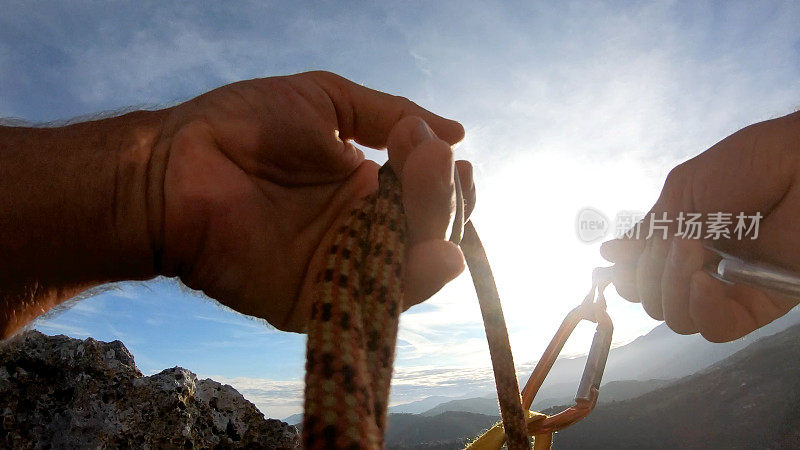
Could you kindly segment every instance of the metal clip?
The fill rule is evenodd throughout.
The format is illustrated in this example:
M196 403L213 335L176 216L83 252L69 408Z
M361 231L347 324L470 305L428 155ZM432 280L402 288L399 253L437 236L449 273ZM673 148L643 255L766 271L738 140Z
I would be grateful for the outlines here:
M729 254L705 243L704 248L713 255L711 262L704 267L708 273L715 278L727 283L743 283L758 288L766 289L794 299L800 297L800 274L792 271L759 261L748 261L736 256Z
M611 282L607 278L608 273L595 271L592 289L582 304L572 310L566 317L541 357L522 391L522 404L525 409L529 409L536 395L560 353L565 343L575 328L583 319L597 324L596 330L581 380L575 398L575 404L559 413L542 420L528 422L528 435L556 432L571 425L587 416L596 405L600 386L611 344L613 329L613 324L610 317L607 313L603 290Z

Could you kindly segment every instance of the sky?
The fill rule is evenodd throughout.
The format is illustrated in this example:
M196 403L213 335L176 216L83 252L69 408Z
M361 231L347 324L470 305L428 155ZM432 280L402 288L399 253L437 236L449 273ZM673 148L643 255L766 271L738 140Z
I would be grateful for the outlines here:
M621 211L646 211L656 199L669 169L748 124L790 113L800 107L800 5L796 2L468 2L19 2L0 0L0 117L41 123L95 115L99 112L171 105L232 81L319 69L329 70L370 87L406 97L435 112L462 122L467 134L456 155L474 164L478 202L473 218L494 268L517 364L534 362L565 315L589 290L592 267L603 264L596 242L588 244L577 238L575 218L587 206L611 218ZM125 342L146 375L180 364L202 376L232 384L269 416L280 418L301 411L305 337L276 331L262 322L235 313L169 279L111 285L34 324L42 332ZM468 275L463 275L425 304L413 308L402 317L392 397L395 405L433 395L457 396L493 390L482 322ZM639 308L610 293L609 310L615 321L615 345L629 341L658 325ZM581 326L564 353L585 353L593 328ZM383 152L367 151L368 157L385 162Z

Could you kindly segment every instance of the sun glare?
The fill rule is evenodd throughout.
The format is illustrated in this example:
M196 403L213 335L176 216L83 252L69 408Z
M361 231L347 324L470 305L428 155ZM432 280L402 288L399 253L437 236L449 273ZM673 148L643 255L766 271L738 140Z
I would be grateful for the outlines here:
M583 299L590 287L592 268L607 264L598 253L600 240L587 245L577 237L575 219L580 208L592 207L612 219L620 207L633 210L646 210L660 188L661 180L647 177L646 164L631 157L623 157L600 164L588 158L543 151L539 152L517 152L515 157L502 162L488 170L480 162L476 164L475 174L478 193L478 202L473 218L488 253L498 285L517 363L536 360L565 315ZM489 361L475 356L488 354L484 343L470 340L468 345L448 346L443 339L423 339L442 325L453 327L470 327L477 332L481 331L480 316L477 307L464 302L475 302L469 277L465 274L430 301L430 310L406 316L401 337L413 352L399 351L404 358L429 352L454 363L480 365ZM610 311L615 321L615 342L628 341L658 324L646 316L639 306L630 304L616 295L611 286L607 291ZM565 354L586 353L594 328L587 324L579 327L564 349ZM615 230L609 229L606 240ZM440 344L432 347L432 341Z

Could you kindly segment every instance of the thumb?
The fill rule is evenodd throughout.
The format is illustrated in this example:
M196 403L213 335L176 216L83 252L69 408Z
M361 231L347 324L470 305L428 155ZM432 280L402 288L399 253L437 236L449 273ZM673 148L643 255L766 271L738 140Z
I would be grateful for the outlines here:
M401 181L403 189L403 200L410 239L405 284L405 306L410 306L428 298L464 270L463 254L457 246L446 241L446 235L454 208L454 163L452 149L448 143L438 138L422 119L413 116L402 119L393 129L388 140L389 162Z
M365 87L332 73L317 71L297 75L301 77L311 77L324 89L333 103L337 113L338 127L342 140L354 139L360 144L374 148L382 148L387 146L387 138L397 124L405 118L415 116L423 119L437 134L442 139L451 144L455 144L464 138L464 130L460 123L439 116L402 97L388 94Z

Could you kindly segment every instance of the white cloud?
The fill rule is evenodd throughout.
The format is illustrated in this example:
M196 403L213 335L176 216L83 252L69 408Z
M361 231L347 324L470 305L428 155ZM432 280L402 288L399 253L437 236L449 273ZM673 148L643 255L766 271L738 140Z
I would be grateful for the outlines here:
M266 417L281 419L302 411L304 385L302 380L277 380L262 378L236 377L235 378L210 375L202 377L207 377L223 384L229 384L239 391L245 398L255 404Z
M32 327L48 335L63 334L78 338L87 338L92 334L83 327L77 326L45 320L46 321L37 321Z
M196 85L201 79L185 79L199 67L208 67L214 75L223 75L227 80L231 68L225 64L226 43L207 39L206 34L189 24L176 21L171 32L154 34L151 30L144 30L134 33L124 47L110 48L100 41L84 48L73 48L74 74L76 83L71 87L76 97L87 103L102 103L126 93L136 92L143 96L143 101L176 101L176 88L180 85Z
M204 321L208 321L225 326L230 330L232 336L242 336L267 335L274 334L279 332L269 324L262 320L230 311L229 314L211 316L198 314L194 315L193 319Z
M474 220L486 246L496 275L517 361L536 360L565 313L582 299L589 287L591 268L604 262L597 255L597 245L584 245L575 238L573 221L580 208L591 205L612 217L621 209L648 210L670 168L744 125L793 110L800 99L798 52L800 7L784 3L761 9L745 4L723 4L714 10L671 3L648 4L622 8L601 4L568 3L562 8L540 6L488 8L475 3L460 3L442 14L459 12L460 27L440 28L436 13L413 18L395 10L389 17L405 34L410 53L429 76L419 91L436 111L446 111L465 122L468 137L457 152L475 162L478 199ZM457 332L479 317L469 312L475 296L465 289L444 291L433 301L439 308L404 318L406 343L415 349L412 355L437 354L446 361L476 354L475 346L446 345L448 333L463 339ZM627 341L656 325L635 305L628 305L612 293L609 306L617 323L615 340ZM582 327L564 350L569 353L584 351L592 327Z
M490 368L463 367L418 366L414 367L399 367L394 370L390 404L394 405L419 400L429 396L443 395L453 397L491 395L495 390L493 374ZM201 378L207 377L221 383L233 386L247 399L253 403L268 417L281 419L302 411L304 383L302 379L279 380L263 378L243 377L225 377L213 375L197 375ZM518 365L518 373L528 373L531 369L531 365Z
M474 217L495 271L517 363L536 360L565 313L580 301L588 287L591 269L601 263L596 245L586 246L575 239L573 221L578 209L591 205L611 217L621 209L648 209L670 168L748 123L784 113L800 106L800 7L795 3L697 5L673 2L619 6L613 3L566 2L557 4L510 2L491 5L468 2L430 3L418 10L391 4L370 13L327 15L300 9L277 16L273 5L237 7L230 14L251 21L236 29L221 30L217 21L203 23L189 7L160 12L145 29L101 29L117 38L65 42L65 88L88 105L164 102L195 94L221 83L247 77L325 66L377 88L405 95L437 112L457 118L467 126L467 138L457 153L475 162L479 201ZM461 277L427 303L402 316L393 399L395 403L462 389L492 389L488 357L478 306L467 275ZM302 382L233 377L230 382L273 417L279 417L302 402ZM617 324L615 342L627 341L654 326L637 305L626 304L612 293L609 306ZM231 331L228 339L218 341L218 348L256 342L247 336L275 332L256 322L195 313L191 319L206 327L210 321ZM564 350L567 354L584 352L592 327L582 326ZM127 286L110 295L144 300L153 313L158 302ZM46 321L40 326L86 337L89 329ZM58 20L41 20L47 36L65 36ZM0 75L12 69L6 65L9 47L0 42ZM76 312L101 314L101 304L82 302ZM160 317L148 317L149 323L165 323Z

